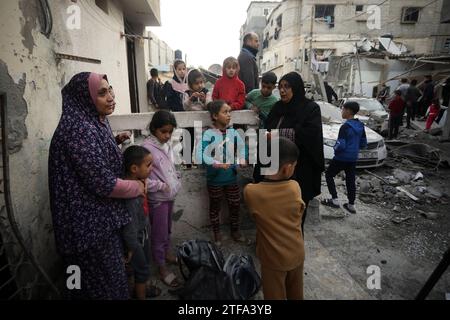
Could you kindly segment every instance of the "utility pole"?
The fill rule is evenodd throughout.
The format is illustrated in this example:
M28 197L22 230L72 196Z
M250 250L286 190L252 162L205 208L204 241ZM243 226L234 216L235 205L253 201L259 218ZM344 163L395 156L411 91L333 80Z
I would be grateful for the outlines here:
M356 56L358 65L359 78L360 82L360 94L363 95L362 82L361 72L360 59L358 51L357 43L355 43Z
M313 54L312 49L313 31L314 22L315 8L314 4L312 4L311 9L310 31L309 52L309 66L308 71L309 77L308 77L310 84L312 81L312 72L311 68L312 64L312 56Z

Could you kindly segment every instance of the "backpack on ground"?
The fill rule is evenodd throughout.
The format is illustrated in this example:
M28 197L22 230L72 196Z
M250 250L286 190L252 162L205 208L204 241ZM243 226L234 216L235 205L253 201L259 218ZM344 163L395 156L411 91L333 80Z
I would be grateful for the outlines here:
M182 299L187 300L244 300L249 299L258 292L261 284L261 280L256 270L251 256L245 255L237 255L231 254L225 263L222 252L215 244L205 240L190 240L185 242L178 248L177 255L181 274L185 280L185 284L182 288L172 291ZM188 269L189 273L187 275L184 268Z
M237 255L231 254L227 259L224 266L224 270L228 275L231 279L235 293L236 297L241 300L247 300L254 296L259 290L261 285L261 279L259 275L256 270L252 257L248 255Z

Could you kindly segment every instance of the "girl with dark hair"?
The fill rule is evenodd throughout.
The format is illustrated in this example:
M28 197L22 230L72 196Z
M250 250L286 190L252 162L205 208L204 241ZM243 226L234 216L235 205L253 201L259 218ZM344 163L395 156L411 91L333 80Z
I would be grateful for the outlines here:
M208 89L205 88L205 80L203 75L198 69L193 69L189 71L187 78L188 78L188 85L189 89L185 93L183 99L183 106L186 111L199 111L206 110L206 106L211 100L211 96L209 93Z
M183 96L187 89L188 91L187 78L186 73L187 71L185 62L181 60L177 60L174 62L173 69L174 74L173 78L165 83L166 89L167 103L170 110L175 112L184 111L183 104Z
M295 142L300 152L295 172L293 177L299 184L301 188L303 200L306 206L302 219L302 233L309 201L321 193L321 176L324 169L323 137L322 132L322 124L320 108L317 104L305 97L305 90L303 81L300 75L294 71L285 75L280 79L279 88L281 100L276 103L269 114L266 123L266 129L278 129L281 137L283 136Z
M151 247L153 259L158 266L161 279L166 285L176 288L179 284L175 275L166 267L166 262L172 263L176 263L176 258L171 252L171 247L170 238L172 221L171 217L175 198L181 187L180 173L175 169L173 148L170 142L172 134L177 125L175 117L171 112L164 110L160 110L154 114L149 126L150 136L143 142L142 146L148 149L151 153L153 157L153 169L147 182L148 190L148 196L150 204L151 240Z

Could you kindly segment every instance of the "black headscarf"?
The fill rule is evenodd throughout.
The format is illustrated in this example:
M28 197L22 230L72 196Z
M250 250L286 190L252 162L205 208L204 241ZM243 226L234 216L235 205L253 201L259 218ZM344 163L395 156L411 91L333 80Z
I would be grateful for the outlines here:
M281 100L276 103L272 109L268 117L267 122L267 128L270 129L276 128L277 123L273 123L275 119L278 121L282 117L295 117L301 105L308 103L309 101L305 96L305 92L304 83L301 76L295 72L290 72L282 77L279 82L284 81L288 82L291 87L293 92L293 96L291 100L286 103Z
M278 127L282 136L289 138L293 137L300 152L296 169L295 178L299 183L302 190L302 196L304 201L308 201L320 194L321 184L321 175L324 169L324 161L323 144L322 127L320 107L315 103L305 97L305 90L303 81L300 75L295 72L291 72L281 78L280 82L284 80L288 82L292 89L293 93L292 99L288 102L278 101L271 110L266 123L266 129L274 129Z

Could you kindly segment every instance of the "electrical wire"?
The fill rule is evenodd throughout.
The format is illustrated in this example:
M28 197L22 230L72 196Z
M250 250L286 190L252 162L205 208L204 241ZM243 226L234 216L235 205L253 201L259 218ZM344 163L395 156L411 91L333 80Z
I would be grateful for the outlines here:
M352 20L369 12L367 10L363 12L348 19L340 21L338 22L344 22ZM379 7L388 1L390 0L385 0L380 3L376 5L373 6Z

